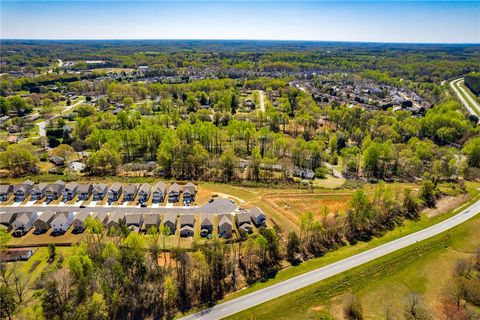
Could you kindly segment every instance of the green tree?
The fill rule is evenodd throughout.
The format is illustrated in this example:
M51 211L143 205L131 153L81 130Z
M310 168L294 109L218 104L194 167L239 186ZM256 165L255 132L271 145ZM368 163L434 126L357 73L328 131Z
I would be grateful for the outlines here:
M33 156L32 152L25 147L16 145L17 146L10 146L4 151L0 153L0 167L6 169L11 172L15 175L18 175L35 172L37 159Z
M434 207L436 202L437 192L436 188L434 184L431 180L423 180L419 192L419 198L426 206L430 207Z
M296 265L300 263L301 261L301 256L300 258L301 250L301 244L300 239L296 232L293 230L289 233L288 238L286 250L286 258L292 265Z
M223 180L228 183L234 176L235 169L237 165L238 161L237 157L232 149L226 149L228 150L224 151L220 159L220 166Z
M15 297L14 291L10 288L4 284L0 284L0 318L3 319L13 319L13 317L17 307L17 303Z
M469 166L474 167L480 167L480 137L474 137L476 138L472 138L467 142L462 150L467 156L468 158L468 162Z

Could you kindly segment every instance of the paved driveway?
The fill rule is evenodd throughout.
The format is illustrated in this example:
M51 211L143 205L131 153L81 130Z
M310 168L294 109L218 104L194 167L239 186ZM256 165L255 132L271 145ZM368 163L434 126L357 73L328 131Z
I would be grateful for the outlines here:
M24 206L26 205L12 206L4 206L0 208L0 212L39 212L64 211L69 210L81 212L83 211L94 212L114 212L137 213L158 213L175 212L180 215L183 214L195 214L199 213L216 214L226 214L231 213L237 209L237 204L231 200L223 198L215 198L213 201L202 206L182 207L141 207L111 206L107 207L101 206L90 206L80 209L78 204L76 205L45 205L47 204L40 205Z

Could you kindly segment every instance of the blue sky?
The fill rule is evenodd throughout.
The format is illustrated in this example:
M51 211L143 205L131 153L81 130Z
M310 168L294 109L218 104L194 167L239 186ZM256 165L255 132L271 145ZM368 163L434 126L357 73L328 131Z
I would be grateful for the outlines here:
M27 39L252 39L398 42L469 43L480 43L480 1L304 1L300 2L280 1L153 1L77 1L73 0L63 1L8 1L0 0L0 38Z

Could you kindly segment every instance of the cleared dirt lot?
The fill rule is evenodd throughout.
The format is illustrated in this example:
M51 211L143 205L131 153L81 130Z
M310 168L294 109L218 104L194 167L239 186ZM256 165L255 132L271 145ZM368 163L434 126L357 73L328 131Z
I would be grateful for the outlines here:
M323 207L326 208L329 214L339 213L341 214L345 212L348 207L348 203L350 199L350 193L328 193L326 194L295 194L269 195L264 197L265 202L281 213L282 215L295 224L298 225L300 215L305 212L310 211L312 212L315 218L320 218Z

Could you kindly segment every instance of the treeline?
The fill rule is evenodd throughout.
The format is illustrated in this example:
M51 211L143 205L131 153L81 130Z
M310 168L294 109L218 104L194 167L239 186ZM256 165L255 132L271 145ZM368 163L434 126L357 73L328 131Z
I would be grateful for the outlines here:
M429 109L423 117L415 117L408 111L372 111L344 106L318 106L310 95L290 87L286 83L266 79L253 82L245 82L244 86L266 85L265 112L235 113L242 104L236 82L231 80L208 80L182 85L167 85L135 86L114 82L105 88L111 97L124 102L126 107L115 115L107 110L110 104L103 97L97 101L98 109L91 105L80 106L69 118L75 120L72 131L62 130L67 121L60 118L54 127L47 128L48 144L52 147L67 143L77 151L92 150L87 163L87 172L91 174L114 174L122 164L156 161L159 166L157 174L176 178L214 180L251 179L255 180L288 179L288 167L295 166L317 172L320 178L324 175L323 162L337 164L341 159L343 175L355 179L413 181L429 177L435 184L444 180L456 180L462 176L472 179L478 177L480 164L476 120L463 114L457 102L446 102ZM33 104L47 108L57 96L46 94L30 101L17 96L2 99L2 107L11 110L31 110ZM0 165L16 173L31 172L31 160L11 162L20 151L0 145L6 155ZM134 105L130 96L144 91L159 97L156 102ZM281 163L280 175L266 171L266 167ZM247 160L247 175L241 174L240 160ZM269 95L279 97L275 106L270 102ZM199 107L205 103L214 106L205 109Z
M293 264L297 264L312 257L318 257L347 244L354 244L359 241L368 241L373 237L380 237L386 232L402 224L405 219L413 220L418 219L421 209L427 206L433 206L441 193L430 180L424 180L417 194L410 189L405 189L402 195L395 194L390 187L381 182L377 186L371 198L361 189L354 192L349 203L349 208L345 215L328 212L327 208L320 209L320 219L315 219L312 212L305 212L300 217L300 233L293 231L289 233L286 252L286 259Z
M196 70L200 72L214 70L218 74L245 74L249 72L277 74L289 74L301 72L359 72L367 70L376 70L384 72L390 76L420 82L439 83L443 80L462 75L469 71L474 71L478 65L478 58L475 54L475 47L461 46L430 46L414 47L406 45L375 45L306 43L224 42L211 43L205 42L173 42L136 44L125 42L94 44L85 42L71 43L19 43L1 41L4 48L0 66L1 72L24 70L41 73L59 57L65 60L104 60L109 67L136 68L141 65L150 65L150 73L159 72L164 75L182 75L186 71ZM375 58L382 55L382 59Z
M467 86L476 96L480 95L480 73L478 72L472 72L464 77L464 82L466 87Z

